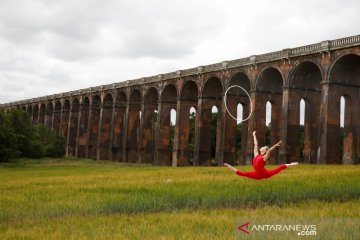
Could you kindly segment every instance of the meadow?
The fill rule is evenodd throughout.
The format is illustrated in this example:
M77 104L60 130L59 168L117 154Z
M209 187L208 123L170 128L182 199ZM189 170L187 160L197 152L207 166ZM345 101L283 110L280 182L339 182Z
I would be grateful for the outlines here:
M360 218L360 165L303 165L285 170L271 179L258 181L240 177L222 167L183 167L179 168L144 165L135 165L105 161L69 159L58 159L26 160L22 159L15 163L0 165L0 239L240 239L236 228L240 223L238 219L245 217L249 219L264 218L270 219L293 218L315 218L332 219L343 218L352 219L357 223ZM243 170L252 170L251 166L239 166ZM276 166L268 166L269 170Z

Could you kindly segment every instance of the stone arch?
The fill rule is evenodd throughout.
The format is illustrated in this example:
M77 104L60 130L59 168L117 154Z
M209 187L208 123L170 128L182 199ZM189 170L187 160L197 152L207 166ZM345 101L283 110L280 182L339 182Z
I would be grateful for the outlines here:
M181 166L186 165L193 165L197 164L195 160L195 154L189 151L195 152L194 146L189 146L190 120L190 110L193 106L193 108L198 109L198 102L199 90L198 86L196 82L192 80L186 80L180 88L179 101L180 101L179 108L175 108L177 116L177 125L178 131L175 135L177 143L174 147L173 156L173 164ZM165 121L170 122L170 119ZM171 109L169 106L169 113Z
M353 54L344 54L335 59L332 63L329 70L329 81L328 93L331 97L328 98L328 108L326 113L327 117L327 130L328 140L326 159L327 163L355 163L360 155L360 149L357 142L358 142L360 137L358 131L360 127L358 119L358 107L360 105L358 94L360 86L360 55L351 53ZM342 155L339 147L339 138L335 138L332 136L339 136L341 131L339 114L340 110L340 102L342 95L345 100L345 125L343 130L344 132L344 150Z
M329 69L329 82L341 83L341 84L353 86L360 87L360 56L356 54L345 54L341 56L334 60Z
M282 99L283 88L285 81L282 72L276 67L271 66L262 70L256 80L255 87L256 92L255 94L255 98L253 98L254 105L254 116L253 116L256 120L255 124L255 128L258 141L260 146L264 146L266 143L266 135L267 127L270 127L270 145L273 145L280 140L280 123L281 119ZM266 104L268 101L271 102L272 109L271 114L271 126L266 126ZM278 156L278 149L275 149L273 153L270 158L270 163L277 163Z
M298 161L309 163L314 163L317 156L317 150L319 146L319 140L318 135L320 124L321 87L321 83L323 80L323 75L322 70L314 61L304 61L294 66L289 75L289 84L288 97L291 104L289 105L287 127L287 154L286 159L291 162ZM300 107L301 99L304 99L305 103L305 115L304 126L300 126Z
M197 133L196 140L195 158L194 159L196 164L203 165L218 165L220 160L220 148L221 118L221 112L223 87L222 83L220 79L215 77L211 77L206 81L202 90L201 97L199 103L199 107L201 110L198 115ZM213 127L213 130L216 131L215 143L212 143L211 136L212 122L216 122L216 126ZM215 149L215 157L212 159L211 148L213 144ZM218 109L218 113L212 111L213 105Z
M227 163L234 164L246 164L246 154L248 134L248 121L238 123L226 113L225 118L225 128L224 159ZM245 118L250 114L250 101L246 93L240 88L233 87L229 90L227 94L226 101L227 106L230 112L233 116L237 116L237 110L239 103L242 107L242 113ZM251 82L249 77L243 72L237 72L229 79L228 83L228 87L236 85L244 88L250 95L251 86ZM238 130L241 129L241 132Z
M171 109L177 109L177 89L175 85L169 82L164 88L161 93L160 100L159 116L158 121L159 126L158 128L159 134L159 138L157 142L157 158L158 164L163 165L171 165L174 160L173 155L171 143L171 132L176 127L171 124ZM179 113L176 112L176 118L179 117Z
M198 96L199 94L199 90L198 86L195 81L189 80L185 82L181 89L181 93L180 96L181 100L193 101L197 101Z

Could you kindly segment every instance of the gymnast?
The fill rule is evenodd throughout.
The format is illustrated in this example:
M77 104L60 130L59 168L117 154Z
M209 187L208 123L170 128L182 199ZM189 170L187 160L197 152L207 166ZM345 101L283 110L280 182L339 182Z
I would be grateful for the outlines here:
M299 165L299 163L298 162L294 162L289 164L282 164L278 167L272 170L269 170L265 169L265 167L266 163L270 156L271 151L272 151L281 144L281 140L270 148L266 146L260 148L260 153L259 155L258 148L258 142L256 136L256 131L253 132L254 144L254 151L253 166L255 171L253 172L246 172L240 171L229 164L225 163L224 164L225 168L226 167L238 175L258 180L262 179L266 179L269 178L283 170L289 167Z

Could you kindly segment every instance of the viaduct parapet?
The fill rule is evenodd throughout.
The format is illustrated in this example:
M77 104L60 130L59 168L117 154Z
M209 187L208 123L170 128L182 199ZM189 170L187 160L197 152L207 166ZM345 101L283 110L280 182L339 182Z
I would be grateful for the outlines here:
M350 164L359 163L360 153L360 35L345 38L317 43L310 45L203 66L122 82L9 103L1 104L0 108L6 110L17 108L27 111L31 115L33 124L43 124L60 132L66 138L66 155L71 156L104 159L124 162L179 166L188 165L220 165L226 162L230 163L251 164L253 149L252 131L256 130L260 146L268 141L271 145L282 139L283 144L272 156L270 162L275 164L301 160L307 163L322 163ZM254 111L249 120L242 123L242 132L237 131L237 124L226 112L223 100L225 90L232 85L239 85L250 93ZM230 90L227 99L227 105L234 115L240 103L244 117L248 115L250 101L242 91ZM271 105L271 125L269 134L266 127L266 104ZM345 103L344 114L344 126L340 127L340 99ZM300 126L300 105L305 105L304 126ZM171 126L171 112L176 113L176 126ZM195 121L195 129L191 128L190 121ZM213 114L215 108L219 114Z

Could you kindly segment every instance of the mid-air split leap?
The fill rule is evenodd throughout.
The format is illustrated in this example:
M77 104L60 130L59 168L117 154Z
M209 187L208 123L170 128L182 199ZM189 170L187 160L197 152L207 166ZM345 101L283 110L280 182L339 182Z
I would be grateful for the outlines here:
M266 179L269 178L278 173L284 169L288 167L299 165L299 163L298 162L294 162L289 164L283 164L276 168L272 170L269 170L265 169L265 167L266 163L270 156L271 151L272 151L281 144L281 140L270 148L266 146L260 148L260 155L259 153L258 146L258 142L256 137L256 133L254 130L253 134L254 142L254 153L253 166L255 171L253 172L243 172L226 163L223 165L238 175L258 180L262 179Z

